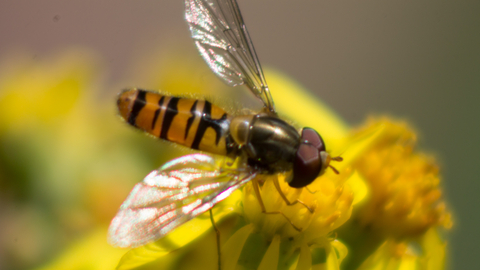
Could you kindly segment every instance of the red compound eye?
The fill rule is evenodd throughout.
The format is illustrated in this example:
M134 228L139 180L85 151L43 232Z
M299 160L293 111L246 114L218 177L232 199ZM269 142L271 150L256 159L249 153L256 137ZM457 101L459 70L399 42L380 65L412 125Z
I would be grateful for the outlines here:
M318 151L317 147L309 143L301 143L296 153L293 164L293 177L289 184L291 187L298 188L304 187L311 183L319 174L322 168L322 162L319 150Z
M325 143L324 142L320 135L313 129L309 128L305 128L302 130L301 139L304 141L308 141L308 143L314 146L319 150L317 151L326 151Z

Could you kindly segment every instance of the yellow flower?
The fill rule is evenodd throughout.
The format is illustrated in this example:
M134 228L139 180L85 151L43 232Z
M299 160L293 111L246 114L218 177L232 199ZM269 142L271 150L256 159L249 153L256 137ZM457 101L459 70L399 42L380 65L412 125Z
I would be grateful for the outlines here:
M444 264L445 258L443 251L440 256L429 256L428 249L432 247L425 241L425 237L431 241L441 242L440 238L436 236L438 227L448 229L452 226L451 215L447 210L441 196L439 169L432 157L419 153L414 150L416 139L415 133L403 122L393 122L386 118L370 119L366 126L354 132L353 138L358 138L371 133L368 145L354 163L355 170L365 179L369 189L368 197L356 208L351 219L339 232L339 237L350 247L351 253L346 263L347 269L354 269L373 253L372 257L376 256L387 261L383 263L400 265L406 261L412 262L418 265L427 265L429 259L439 266ZM369 269L378 262L374 259L370 258L363 264L362 269ZM411 245L420 245L423 252L411 252ZM396 262L390 261L396 258Z
M372 120L364 130L358 132L366 132L370 130L383 129L371 146L356 163L355 166L360 173L365 176L372 191L369 200L359 209L358 220L362 226L369 226L384 234L399 238L416 236L435 226L451 227L450 215L446 210L445 204L440 197L442 193L440 188L439 169L432 157L414 151L416 137L413 131L404 123L394 123L386 119Z
M114 94L102 96L101 90L106 89L102 82L103 69L99 56L85 49L71 49L42 59L31 59L28 53L8 53L9 57L1 58L0 69L0 169L0 197L2 201L2 215L0 219L0 250L6 254L0 261L0 269L27 269L50 262L44 269L64 269L65 265L75 265L79 269L104 269L114 268L124 251L107 245L105 232L110 221L133 184L159 163L178 155L171 148L168 155L158 155L166 146L145 139L142 134L133 133L123 125L115 113Z

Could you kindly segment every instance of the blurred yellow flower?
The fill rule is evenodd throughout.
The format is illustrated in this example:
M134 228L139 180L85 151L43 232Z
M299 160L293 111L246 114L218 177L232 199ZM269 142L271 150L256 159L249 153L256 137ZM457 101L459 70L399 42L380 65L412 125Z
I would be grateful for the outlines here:
M435 226L451 227L450 215L446 210L445 203L441 199L441 194L439 174L439 169L432 157L414 151L416 137L414 132L404 123L395 123L385 118L376 120L370 120L366 127L358 132L366 132L381 129L381 133L377 136L371 146L355 164L356 169L366 178L371 189L371 198L359 209L358 218L361 226L369 226L381 233L390 235L396 238L416 236Z
M29 53L9 53L0 60L0 195L2 207L0 213L0 269L26 269L46 263L58 255L73 257L83 260L84 264L77 263L79 269L85 269L85 265L105 265L92 256L92 248L71 248L77 252L63 251L74 242L88 246L83 238L99 240L91 235L99 235L99 230L104 231L133 184L158 163L170 159L169 155L157 156L165 146L144 141L142 134L136 134L125 128L116 115L113 99L115 95L109 95L105 100L102 62L97 55L85 49L72 49L62 53L42 58L28 58ZM110 256L100 257L105 262L109 262L112 267L117 264L121 251L105 244L97 247Z
M445 245L437 234L439 229L448 229L452 227L451 215L447 210L441 196L439 170L432 157L419 153L414 150L417 135L403 122L394 122L387 118L369 119L365 126L353 132L352 140L369 135L368 145L354 163L355 170L362 175L369 188L368 197L358 205L349 221L339 232L339 238L352 248L346 264L347 269L355 269L363 262L362 269L369 269L382 261L386 268L399 269L443 269L445 262L445 251L438 252L438 249L444 249ZM432 241L439 244L430 252ZM416 268L402 266L414 264ZM427 265L436 265L436 267L427 267ZM372 257L365 260L372 253ZM429 253L434 252L436 257Z

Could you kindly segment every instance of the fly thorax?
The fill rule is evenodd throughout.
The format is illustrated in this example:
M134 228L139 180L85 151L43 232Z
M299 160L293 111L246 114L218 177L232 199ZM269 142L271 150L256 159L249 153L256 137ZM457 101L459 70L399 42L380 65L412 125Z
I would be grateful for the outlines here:
M296 129L284 121L276 117L264 115L249 115L237 117L232 120L230 130L233 138L242 148L249 158L249 163L254 166L261 168L270 172L284 172L292 169L292 163L295 157L296 150L300 142L300 136Z
M230 125L230 134L235 142L239 145L242 146L247 144L251 125L252 125L255 115L240 115L242 116L237 116L232 119Z

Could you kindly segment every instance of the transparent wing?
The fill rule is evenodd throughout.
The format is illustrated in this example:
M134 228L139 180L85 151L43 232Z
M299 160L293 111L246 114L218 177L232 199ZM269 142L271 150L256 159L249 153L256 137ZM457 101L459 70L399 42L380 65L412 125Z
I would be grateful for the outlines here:
M257 173L237 170L222 171L211 156L200 154L193 154L178 158L167 163L158 170L154 170L135 186L121 206L117 214L110 224L108 235L109 241L112 245L122 247L134 247L142 245L160 238L187 221L211 209L214 205L227 197L234 191L255 177Z
M221 78L228 84L232 86L246 84L255 95L262 100L265 106L270 112L275 113L274 103L264 77L262 69L238 6L236 0L186 0L186 19L189 25L192 37L200 53L215 74Z

